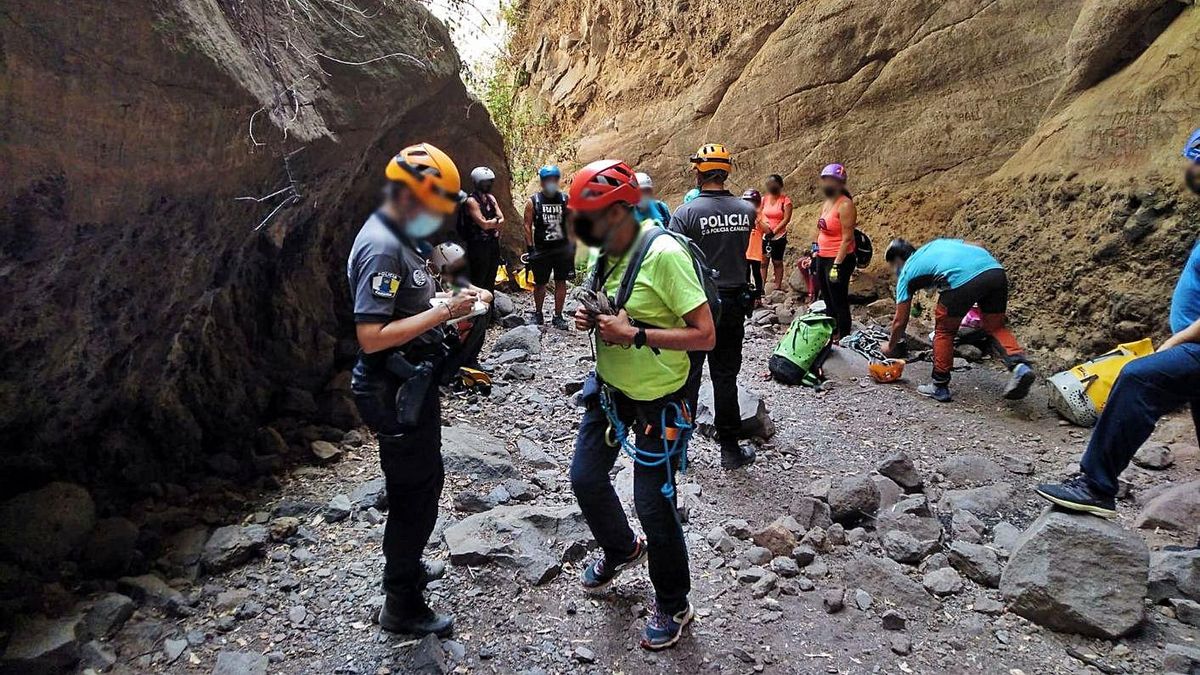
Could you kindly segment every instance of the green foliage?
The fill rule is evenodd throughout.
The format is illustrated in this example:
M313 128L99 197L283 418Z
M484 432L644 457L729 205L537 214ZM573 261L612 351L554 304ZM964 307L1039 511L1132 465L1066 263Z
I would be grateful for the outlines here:
M512 55L512 40L519 30L525 14L516 1L501 3L499 11L504 27L504 51L491 65L489 72L479 73L464 72L464 78L485 106L504 141L506 155L509 161L513 188L521 189L532 181L541 165L569 159L569 144L554 141L558 134L554 133L550 116L536 109L528 99L520 96L520 89L528 83L529 76Z

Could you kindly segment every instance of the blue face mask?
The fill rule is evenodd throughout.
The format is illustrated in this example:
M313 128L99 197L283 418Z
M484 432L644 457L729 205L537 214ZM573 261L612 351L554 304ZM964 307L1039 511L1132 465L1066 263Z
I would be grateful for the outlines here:
M441 226L443 218L437 214L422 211L408 220L404 225L405 232L409 237L415 240L422 240L428 237L437 231Z

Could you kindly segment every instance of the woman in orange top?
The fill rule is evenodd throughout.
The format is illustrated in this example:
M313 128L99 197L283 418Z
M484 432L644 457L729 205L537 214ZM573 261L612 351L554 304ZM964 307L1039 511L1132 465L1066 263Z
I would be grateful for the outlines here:
M820 173L821 189L825 197L816 230L817 255L815 261L817 276L821 285L822 296L826 303L828 314L836 320L835 341L851 333L851 322L848 292L850 278L856 266L854 232L856 225L856 208L846 187L847 173L842 164L829 164Z
M754 205L757 210L755 224L750 233L749 244L745 255L750 267L750 282L753 288L753 293L756 307L764 293L763 286L762 266L763 260L763 237L768 228L762 213L762 198L760 193L753 189L748 189L743 193L742 198Z
M793 211L793 204L789 197L783 193L783 177L777 174L771 174L766 182L767 194L763 196L761 212L766 222L767 229L763 236L763 262L765 266L769 260L773 261L774 283L776 288L782 288L784 268L783 259L787 244L787 233Z

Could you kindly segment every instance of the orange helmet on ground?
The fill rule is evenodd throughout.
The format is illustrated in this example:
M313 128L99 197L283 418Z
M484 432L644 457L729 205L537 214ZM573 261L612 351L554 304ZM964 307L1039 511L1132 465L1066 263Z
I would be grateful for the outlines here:
M888 383L896 381L902 377L904 368L906 362L901 359L888 359L880 361L878 360L871 361L868 365L868 372L871 378L877 382L882 383Z
M723 144L709 143L702 146L690 159L698 172L702 174L711 171L722 171L728 174L731 170L731 154Z
M410 188L421 203L431 210L445 214L453 213L465 195L461 192L461 178L457 167L448 155L431 144L421 143L405 147L388 163L385 174L388 180L402 183Z

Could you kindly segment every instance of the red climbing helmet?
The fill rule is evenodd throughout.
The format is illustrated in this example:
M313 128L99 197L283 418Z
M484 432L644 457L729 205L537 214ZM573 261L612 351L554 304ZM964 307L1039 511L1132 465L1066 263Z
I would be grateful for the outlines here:
M590 212L602 210L616 203L637 204L641 197L634 172L625 162L618 160L598 160L589 164L574 175L569 192L569 205L571 209L582 212Z

